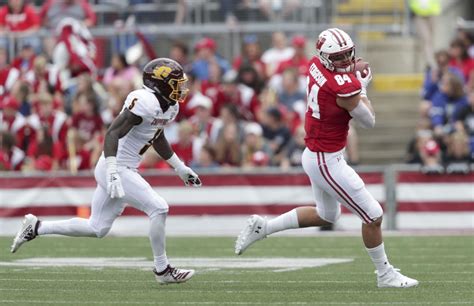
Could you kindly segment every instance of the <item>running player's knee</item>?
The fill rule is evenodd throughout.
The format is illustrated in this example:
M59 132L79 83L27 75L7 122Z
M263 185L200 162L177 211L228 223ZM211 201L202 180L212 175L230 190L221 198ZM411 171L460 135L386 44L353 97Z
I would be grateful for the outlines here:
M339 206L338 209L334 210L321 210L317 208L317 211L321 219L322 219L330 223L335 223L339 218L341 214L341 210Z
M94 233L97 238L102 238L107 235L107 234L110 230L111 229L111 225L98 225L90 224L92 229Z
M169 210L169 207L166 201L162 198L158 196L154 196L156 197L151 197L147 203L146 202L146 207L143 211L148 215L148 217L152 218L159 214L167 214Z
M371 222L368 222L368 224L372 224L375 226L381 226L382 221L383 217L383 210L379 203L377 201L377 205L372 211L372 215L375 217L372 217Z
M108 233L110 231L111 227L103 227L96 230L95 229L95 233L97 237L97 238L101 238L105 237Z
M162 207L158 208L154 210L150 213L148 214L149 218L153 218L157 216L157 215L164 214L168 214L169 208L167 207L165 208Z

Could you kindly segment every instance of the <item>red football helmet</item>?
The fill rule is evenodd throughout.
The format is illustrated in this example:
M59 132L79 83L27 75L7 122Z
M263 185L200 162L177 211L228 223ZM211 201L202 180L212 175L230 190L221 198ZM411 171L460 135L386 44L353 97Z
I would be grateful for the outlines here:
M355 46L349 35L343 31L337 28L331 28L321 32L321 33L316 44L316 49L321 63L330 71L345 72L353 71L355 62Z

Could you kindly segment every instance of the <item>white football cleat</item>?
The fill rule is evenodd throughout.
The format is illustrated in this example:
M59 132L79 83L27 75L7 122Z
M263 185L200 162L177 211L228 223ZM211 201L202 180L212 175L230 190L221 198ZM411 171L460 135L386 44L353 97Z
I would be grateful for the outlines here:
M388 287L397 288L408 288L417 286L420 283L415 279L410 278L405 276L399 272L400 270L392 266L383 274L379 276L376 270L377 276L378 288L384 288Z
M155 275L156 280L161 284L166 284L181 283L185 282L190 279L194 275L195 271L193 270L188 270L175 268L168 265L166 269L161 272L157 272L156 269L152 269Z
M37 235L37 230L40 222L37 217L31 214L26 214L21 227L13 241L11 248L11 253L15 253L21 245L28 241L33 240Z
M252 215L247 221L246 225L239 235L236 241L235 246L235 254L240 255L251 245L255 242L267 237L266 236L266 230L267 222L266 218L262 218L261 216L256 215Z

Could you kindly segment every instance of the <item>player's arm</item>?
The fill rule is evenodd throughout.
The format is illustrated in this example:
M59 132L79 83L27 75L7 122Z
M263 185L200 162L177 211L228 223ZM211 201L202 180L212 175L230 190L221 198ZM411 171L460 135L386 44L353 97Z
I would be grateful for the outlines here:
M158 154L165 160L168 160L175 154L165 136L163 131L161 131L159 135L155 140L153 143L153 147Z
M348 111L351 116L364 128L373 128L375 125L375 114L372 106L370 101L367 96L359 94L346 98L338 98L337 101L338 106Z
M125 136L134 126L139 124L142 122L142 118L132 113L126 108L120 113L118 117L114 120L109 128L106 133L104 143L104 154L106 158L111 157L115 157L117 152L119 139Z
M356 70L356 76L359 81L361 85L361 89L360 93L350 97L341 97L337 98L337 103L341 108L346 109L349 113L362 127L367 128L373 128L375 125L375 113L370 101L367 96L367 87L372 79L371 69L368 67L368 72L366 76L362 77L360 72Z
M119 139L123 137L136 125L141 123L142 118L131 113L128 109L125 109L112 123L105 136L104 145L104 152L106 164L107 191L111 198L122 198L125 194L118 171L117 164L116 155L118 147Z
M195 187L198 187L202 185L200 180L197 174L190 168L186 166L174 152L171 147L165 136L163 130L153 142L153 147L158 154L172 167L174 168L178 175L184 182L187 187L190 184Z

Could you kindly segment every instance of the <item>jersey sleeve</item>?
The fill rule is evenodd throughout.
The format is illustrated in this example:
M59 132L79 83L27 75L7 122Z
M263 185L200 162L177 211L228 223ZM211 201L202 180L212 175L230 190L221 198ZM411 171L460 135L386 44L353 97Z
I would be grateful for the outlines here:
M146 106L147 104L144 98L137 94L133 92L128 95L124 104L124 108L126 108L131 112L136 115L143 118L148 116L149 115L149 111L148 111Z
M345 74L338 74L334 75L333 89L338 97L345 98L353 96L359 94L361 91L361 85L359 81L355 75L351 73Z

